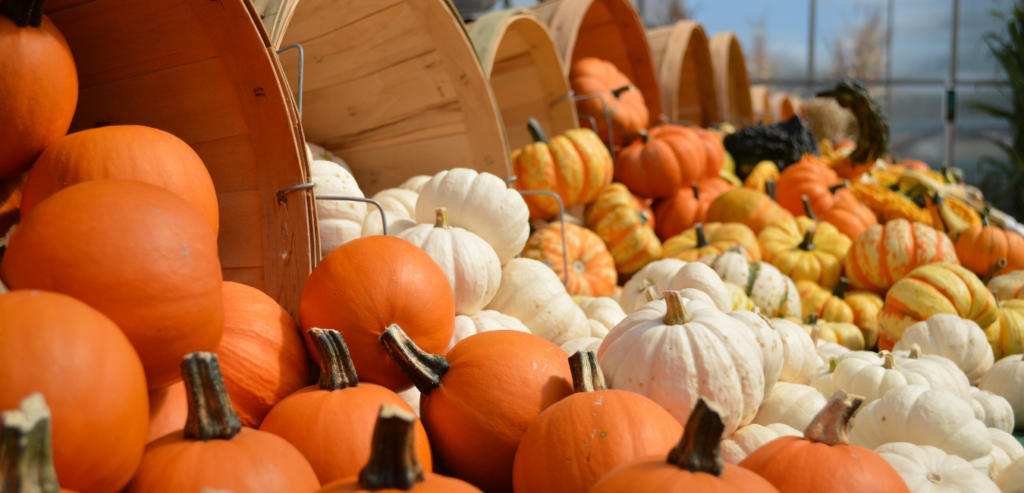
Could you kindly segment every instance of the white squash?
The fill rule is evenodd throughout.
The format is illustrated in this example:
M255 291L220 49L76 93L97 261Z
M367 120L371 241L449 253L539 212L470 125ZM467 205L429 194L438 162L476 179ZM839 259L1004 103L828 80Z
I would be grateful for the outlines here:
M720 453L724 462L732 464L738 464L754 451L771 441L784 436L802 436L803 432L782 423L775 423L767 425L752 423L740 428L728 438L722 440L720 444Z
M918 322L905 329L901 338L895 345L894 350L910 350L915 343L923 354L933 354L942 356L954 362L967 376L971 383L977 383L992 366L994 362L993 352L984 332L973 320L964 319L952 314L936 314L924 321Z
M451 350L459 341L479 333L500 330L509 330L530 333L529 329L516 318L493 310L483 310L470 315L459 315L455 317L455 327L452 338L446 351Z
M1003 469L996 478L996 483L1002 493L1024 493L1024 458L1019 458Z
M971 402L977 418L983 421L988 427L1000 429L1009 433L1013 432L1015 425L1015 419L1013 409L1009 402L1006 398L978 388L972 387L970 393Z
M684 288L686 289L675 290L684 301L699 301L718 308L713 299L706 292L693 288ZM661 296L656 295L653 288L649 288L645 295L649 302L661 299Z
M446 210L442 208L436 211L436 219L434 224L421 224L401 232L397 236L423 249L438 265L446 275L454 295L456 314L469 315L478 312L494 298L501 281L501 265L493 249L483 239L469 231L449 224Z
M850 351L850 349L840 344L833 342L820 339L814 340L818 356L825 362L829 362L832 358L837 358Z
M960 457L931 446L921 446L906 442L889 442L878 447L874 450L893 467L913 493L999 493L999 489L989 477L976 469L968 462Z
M752 333L738 321L726 315L713 306L697 301L683 302L676 291L665 291L666 300L652 301L631 314L608 334L599 349L598 359L610 388L633 391L646 396L663 406L681 423L685 422L700 397L719 408L727 435L751 421L764 396L764 377L759 346Z
M669 282L669 289L678 290L689 288L696 289L705 293L711 298L718 309L724 312L732 311L733 300L731 294L718 274L707 265L695 261L682 266Z
M1024 385L1024 355L1014 354L1005 357L996 362L990 370L983 376L978 385L979 388L1003 397L1009 402L1013 410L1016 423L1024 423L1024 393L1022 389Z
M728 251L724 253L702 257L699 261L712 267L723 280L744 288L744 292L749 296L752 302L768 315L774 317L784 317L801 318L801 304L799 294L793 281L768 262L750 262L744 254L733 251Z
M397 187L399 188L413 191L419 194L425 184L431 180L432 176L428 175L413 175Z
M759 314L748 311L736 311L728 312L729 316L738 320L751 330L758 342L761 349L763 367L765 378L765 396L767 397L778 380L782 372L784 357L784 349L780 335L768 319Z
M346 170L350 174L352 173L351 169L347 163L341 158L332 152L321 146L315 143L310 142L306 142L305 145L307 155L307 159L311 162L315 160L320 160L329 161L337 164Z
M1020 289L1024 282L1024 270L1018 270L997 276L991 279L987 285L988 289L995 294L999 301L1003 301L1015 299L1024 299L1024 289Z
M625 283L619 296L619 304L627 315L644 305L648 302L644 294L649 288L653 287L659 299L661 292L669 289L669 282L687 262L678 259L668 258L649 263L637 272Z
M487 309L496 310L519 319L532 333L559 345L569 340L589 335L591 329L583 310L574 302L555 272L540 261L524 258L514 258L504 265L501 270L501 285Z
M382 204L388 224L388 233L393 236L417 224L413 218L418 195L415 191L399 188L391 188L380 191L372 198ZM383 234L382 222L380 216L380 211L373 204L367 204L367 213L363 220L361 236L370 236Z
M362 202L330 200L316 200L321 250L324 256L343 244L361 236L362 222L366 214L366 204ZM311 179L316 184L314 191L316 195L334 195L360 197L364 196L353 176L338 164L324 160L315 160L310 163Z
M754 419L754 423L765 425L776 423L782 423L799 430L804 430L813 419L827 404L827 397L816 389L807 385L796 384L785 382L778 382L762 403Z
M920 385L933 389L943 389L952 392L962 399L968 398L967 389L962 387L967 381L954 378L938 361L921 358L902 357L891 353L885 353L880 361L858 358L845 358L839 361L831 374L831 387L832 391L841 389L850 394L862 396L867 403L880 398L890 390L908 385Z
M433 223L436 208L447 207L450 223L454 226L463 228L476 234L489 243L497 254L502 266L522 251L529 235L529 211L525 202L516 190L508 188L502 179L493 174L462 168L456 168L439 172L423 185L417 202L415 218L418 223Z
M568 340L559 347L568 354L572 355L580 351L592 351L597 352L601 344L603 339L590 336L585 336L579 338Z
M607 297L591 297L581 296L574 299L583 310L588 320L590 328L590 336L599 338L603 338L612 328L624 319L627 316L617 302L611 298Z
M992 462L990 466L989 475L992 478L997 478L1001 472L1013 462L1024 456L1024 446L1011 434L1003 430L989 427L988 431L993 445L991 454Z
M799 325L788 320L775 318L771 322L779 335L783 345L784 358L783 368L779 378L779 382L787 382L807 385L811 382L818 368L823 364L817 353L813 342L805 330Z
M881 398L863 405L854 418L849 437L852 444L874 449L882 444L892 442L908 442L920 445L931 445L963 458L982 471L988 471L992 443L984 423L976 419L970 405L949 391L941 389L932 389L919 385L907 385L889 391Z

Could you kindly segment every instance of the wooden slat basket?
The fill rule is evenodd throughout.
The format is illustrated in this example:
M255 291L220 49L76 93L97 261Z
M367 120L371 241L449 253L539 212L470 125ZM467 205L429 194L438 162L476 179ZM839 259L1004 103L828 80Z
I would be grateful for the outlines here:
M733 32L724 32L714 35L710 40L710 50L721 119L739 127L754 123L754 115L752 107L750 85L743 52L738 39Z
M489 78L492 90L498 104L510 146L515 150L533 142L526 128L530 116L536 118L548 135L559 134L578 125L575 106L569 95L570 88L556 47L546 27L526 9L491 12L468 25L469 35L485 75Z
M720 118L708 39L702 26L695 21L682 20L673 24L647 30L647 36L660 85L662 109L665 118L670 121L707 126L718 122Z
M312 259L319 258L315 211L311 200L298 195L281 204L276 197L278 189L308 181L308 166L297 116L269 41L247 0L190 1L182 0L49 0L46 11L68 40L77 66L80 82L79 100L71 131L109 124L143 124L169 131L189 143L200 155L209 170L217 190L220 209L219 251L225 279L247 283L267 292L293 313L297 313L302 288L312 268Z

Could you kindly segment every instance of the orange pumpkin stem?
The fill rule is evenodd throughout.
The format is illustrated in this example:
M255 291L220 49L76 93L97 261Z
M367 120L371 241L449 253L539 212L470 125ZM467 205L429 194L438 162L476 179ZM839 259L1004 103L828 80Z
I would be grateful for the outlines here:
M632 84L628 84L611 90L612 95L617 99L625 92L633 89L636 87Z
M435 228L450 228L449 220L446 207L440 207L435 210Z
M664 291L662 295L666 301L666 314L663 319L663 323L667 325L678 325L687 323L691 321L692 316L688 314L683 306L681 294L677 291Z
M1008 262L1007 257L999 257L992 265L988 271L982 278L983 283L987 285L991 280L994 277L998 274L998 272L1005 268Z
M842 390L838 390L830 399L826 405L813 419L804 431L804 436L807 440L832 446L849 444L847 432L850 419L863 402L863 398L859 396L851 396Z
M724 466L720 453L719 446L724 428L724 424L719 414L714 411L701 397L691 413L686 424L683 436L679 443L670 451L667 459L669 463L691 472L702 472L716 476L721 476Z
M819 221L818 217L814 213L812 209L807 195L802 195L801 198L806 216L814 221Z
M4 0L0 5L0 12L12 20L18 27L39 27L42 22L42 18L44 10L44 0Z
M428 353L417 346L397 324L393 324L386 328L380 337L380 341L389 355L409 378L422 394L428 394L441 385L441 379L450 367L444 356Z
M776 200L776 185L774 180L765 180L765 192L772 200Z
M838 281L832 293L837 298L844 299L847 290L850 282L849 279L844 276L841 276Z
M816 227L810 227L806 230L803 241L799 245L799 249L806 251L811 251L815 249L814 238L816 231Z
M702 248L710 245L706 237L704 228L702 223L698 223L695 225L696 241L696 248Z
M385 404L381 406L372 437L370 458L359 474L359 486L366 490L377 490L388 489L411 490L415 483L424 481L424 471L416 456L414 442L414 430L415 416L397 407Z
M347 346L339 331L331 329L313 328L307 331L317 352L320 369L319 389L332 391L357 386L359 382L357 374Z
M895 369L895 360L892 354L887 352L883 355L883 359L882 368L889 370Z
M530 117L527 124L527 129L533 139L534 143L548 143L548 140L541 126L538 121L534 117Z
M593 351L578 351L568 358L571 373L574 387L574 392L591 392L608 389L601 369L597 361L596 353Z
M188 413L184 431L184 438L194 440L231 439L241 430L242 424L229 398L216 354L202 351L186 354L181 364L181 370L185 385L188 405Z
M13 493L46 492L56 492L60 491L53 463L51 443L51 421L50 412L42 394L32 393L21 401L19 409L3 411L0 421L2 425L2 439L0 439L0 491Z

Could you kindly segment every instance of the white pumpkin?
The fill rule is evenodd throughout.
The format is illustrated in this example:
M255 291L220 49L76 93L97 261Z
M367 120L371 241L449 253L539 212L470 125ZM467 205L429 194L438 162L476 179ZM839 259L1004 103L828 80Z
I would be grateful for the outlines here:
M712 267L724 281L732 283L742 287L753 303L769 316L801 318L801 304L798 292L793 281L768 262L750 262L744 254L733 251L728 251L724 253L702 257L699 261Z
M752 311L757 307L744 291L744 289L730 282L726 282L724 283L732 298L732 310L737 310Z
M765 425L752 423L740 428L728 438L722 440L720 444L720 453L724 462L732 464L738 464L754 451L771 441L784 436L802 436L803 432L782 423L776 423Z
M570 355L574 354L581 351L592 351L597 352L601 344L603 339L590 336L586 336L569 340L559 346L563 351Z
M325 256L331 251L345 243L361 236L362 222L366 214L366 204L362 202L331 200L316 200L321 250ZM315 160L310 163L311 178L316 185L314 189L315 195L330 195L360 197L364 196L353 176L338 164L324 160Z
M908 442L920 445L931 445L963 458L982 471L988 470L992 445L986 426L975 418L971 406L951 392L941 389L932 389L919 385L906 385L889 391L881 398L865 404L854 417L849 437L852 444L874 449L882 444L892 442Z
M307 155L307 159L311 162L315 160L320 160L329 161L337 164L346 170L350 174L352 173L351 169L347 163L341 158L325 148L317 144L310 142L306 142L305 145Z
M1019 458L1003 469L997 477L996 484L1002 493L1024 493L1024 458Z
M780 335L768 319L761 315L748 311L736 311L728 312L729 316L738 320L751 330L758 342L761 349L762 360L765 378L765 396L767 397L778 380L782 372L784 357L784 349Z
M758 424L767 425L775 423L782 423L799 430L804 430L813 419L825 406L827 402L827 397L816 389L807 385L784 382L778 382L762 403L753 422Z
M921 446L906 442L889 442L878 447L874 450L893 467L913 493L999 493L999 489L989 477L976 469L968 462L960 457L931 446Z
M718 309L724 312L732 311L733 302L731 293L716 272L707 265L697 262L691 262L681 267L669 282L669 289L678 290L690 288L704 292L711 298Z
M637 272L625 283L619 296L619 304L627 315L644 305L648 302L644 293L652 286L659 299L661 292L669 289L669 283L679 270L688 263L682 260L671 258L666 258L649 263Z
M1013 432L1015 425L1015 419L1013 409L1009 402L1006 398L978 388L972 387L970 393L971 404L975 411L976 417L984 422L988 427L1000 429L1009 433Z
M963 386L967 381L954 378L938 361L921 358L902 357L891 353L885 353L879 361L859 358L845 358L839 361L831 374L831 387L832 391L841 389L850 394L862 396L867 403L880 398L890 390L908 385L920 385L933 389L943 389L952 392L962 399L968 398L967 390Z
M529 211L525 202L516 190L508 188L502 179L493 174L462 168L456 168L439 172L423 185L416 205L415 216L416 223L432 223L436 208L447 207L450 223L454 226L461 227L478 235L491 245L503 265L521 252L529 236Z
M449 224L446 210L442 208L436 211L436 220L434 224L421 224L401 232L397 236L423 249L438 265L445 274L454 295L456 314L467 315L478 312L491 301L496 294L501 281L501 265L496 254L487 242L471 232Z
M591 329L586 316L581 308L574 302L555 272L540 261L524 258L514 258L504 265L501 270L501 283L497 293L487 307L519 319L532 333L559 345L569 340L589 335Z
M829 362L832 358L837 358L846 353L851 351L850 349L840 344L833 342L820 339L814 340L818 356L825 362Z
M1024 446L1011 434L1003 430L989 427L988 431L993 445L991 454L992 460L992 464L990 465L989 476L993 478L997 478L1001 472L1013 462L1024 456Z
M787 382L807 385L811 382L818 368L823 364L816 351L814 343L805 330L799 325L788 320L775 318L771 322L782 340L784 356L783 361L783 368L779 378L779 382Z
M619 304L611 298L607 297L588 297L582 296L575 299L577 303L583 310L588 320L590 328L590 336L599 338L603 338L612 328L624 319L626 315Z
M971 383L977 383L980 379L992 366L994 362L993 352L984 332L973 320L964 319L952 314L936 314L924 321L918 322L905 329L901 338L895 345L894 350L909 350L915 343L923 354L933 354L942 356L954 362L967 376Z
M482 310L470 315L459 315L455 317L455 326L452 337L446 352L450 350L460 341L478 333L501 330L509 330L530 333L529 329L514 317L492 310Z
M1004 301L1014 299L1024 299L1024 289L1020 289L1024 282L1024 270L1018 270L997 276L991 279L987 285L988 289L994 293L999 301Z
M663 406L681 423L685 423L696 402L702 398L719 408L727 435L751 421L764 396L764 377L759 346L752 333L738 321L726 315L715 307L699 301L691 301L685 304L676 291L665 291L666 300L652 301L631 314L606 336L598 351L598 359L610 388L633 391L646 396Z
M380 191L372 198L382 204L388 224L388 233L393 236L417 224L413 218L418 195L415 191L399 188L391 188ZM361 236L371 236L384 234L379 210L373 204L367 204L367 213L363 220Z
M432 176L428 175L413 175L397 187L399 188L413 191L418 194L427 182L431 180Z
M1022 389L1024 385L1024 355L1014 354L1005 357L996 362L993 366L982 378L978 384L979 388L1003 397L1010 403L1014 413L1015 423L1024 423L1024 393Z

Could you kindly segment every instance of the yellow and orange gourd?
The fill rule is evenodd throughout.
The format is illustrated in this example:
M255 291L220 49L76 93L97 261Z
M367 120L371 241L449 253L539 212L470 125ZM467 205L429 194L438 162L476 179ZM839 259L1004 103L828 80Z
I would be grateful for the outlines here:
M619 274L625 275L634 273L650 262L660 259L662 255L662 245L654 231L654 216L650 209L639 199L631 194L625 185L618 183L612 183L599 195L598 199L586 208L584 222L586 226L597 233L605 243L612 255Z
M562 232L563 226L561 222L555 221L536 231L529 239L523 253L525 257L539 260L550 266L563 281L568 276L566 287L569 294L599 297L613 295L617 282L617 275L614 259L599 236L589 229L570 223L564 223L565 237L565 258L568 262L568 273L563 257Z

